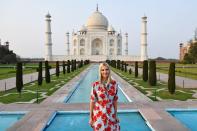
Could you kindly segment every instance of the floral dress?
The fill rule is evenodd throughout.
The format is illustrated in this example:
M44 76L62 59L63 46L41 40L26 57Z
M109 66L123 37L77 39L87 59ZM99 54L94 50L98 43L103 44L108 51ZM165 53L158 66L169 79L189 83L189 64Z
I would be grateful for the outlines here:
M94 82L93 85L90 98L91 102L95 102L93 112L93 125L94 131L119 131L120 129L119 123L116 122L114 106L113 107L113 102L118 100L118 96L117 94L118 90L118 86L116 82L117 81L112 80L109 85L105 86L98 81Z

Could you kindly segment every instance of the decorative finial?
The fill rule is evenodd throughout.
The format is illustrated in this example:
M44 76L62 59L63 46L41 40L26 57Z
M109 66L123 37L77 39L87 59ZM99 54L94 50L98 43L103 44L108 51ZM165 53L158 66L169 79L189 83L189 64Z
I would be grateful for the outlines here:
M51 18L51 15L49 14L49 10L46 16L47 18Z
M98 5L97 3L96 11L98 11Z

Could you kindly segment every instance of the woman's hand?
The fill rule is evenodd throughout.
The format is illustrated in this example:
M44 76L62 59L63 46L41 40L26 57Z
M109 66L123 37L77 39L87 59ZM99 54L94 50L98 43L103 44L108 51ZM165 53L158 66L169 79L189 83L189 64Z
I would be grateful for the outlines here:
M89 120L89 124L93 129L93 121L91 117Z
M117 117L115 118L117 123L119 123L119 118Z

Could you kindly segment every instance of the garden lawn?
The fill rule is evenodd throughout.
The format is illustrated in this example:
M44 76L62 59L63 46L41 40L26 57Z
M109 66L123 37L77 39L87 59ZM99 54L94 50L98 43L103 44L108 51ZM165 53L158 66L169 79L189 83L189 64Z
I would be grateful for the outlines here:
M134 76L134 72L131 74L130 74L127 72L122 71L112 67L110 68L121 77L124 79L133 86L148 97L153 100L156 101L161 100L159 101L166 100L178 100L183 101L191 99L196 99L197 101L197 98L192 97L193 94L197 93L197 89L185 89L177 87L176 88L176 93L172 95L168 91L167 83L161 82L162 81L157 81L157 85L155 86L150 86L148 82L145 82L142 80L142 76L138 76L138 78L135 78Z
M188 78L192 79L197 80L197 64L176 64L176 76L179 76ZM157 68L157 72L162 72L160 73L168 74L169 66L171 64L167 63L159 63L157 62L156 64ZM139 66L137 67L142 68L142 65L144 64L140 63L139 62ZM131 66L134 66L132 63Z
M8 104L9 103L36 103L37 89L38 91L38 93L39 103L45 99L52 94L77 75L88 67L88 65L86 65L81 68L78 69L73 72L70 73L66 73L65 76L61 71L59 78L54 75L51 76L51 83L46 84L45 80L43 80L43 82L42 86L38 87L37 84L37 82L34 82L24 85L24 87L22 91L21 97L19 97L19 93L17 92L16 88L9 90L0 92L0 103Z
M14 77L16 77L16 72L15 68L0 68L0 80L9 78ZM23 70L23 74L27 74L31 73L36 72L36 68L26 68L24 69Z

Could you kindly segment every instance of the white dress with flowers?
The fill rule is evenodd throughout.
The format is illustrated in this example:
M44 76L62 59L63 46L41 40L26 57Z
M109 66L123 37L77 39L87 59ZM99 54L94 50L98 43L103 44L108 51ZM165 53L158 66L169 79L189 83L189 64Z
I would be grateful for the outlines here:
M119 131L120 129L119 123L116 122L115 113L113 103L114 102L118 100L118 94L117 96L118 89L118 85L115 80L112 80L108 86L109 87L104 86L98 81L94 82L92 88L90 100L93 102L95 102L93 112L93 125L94 131Z

